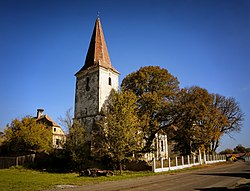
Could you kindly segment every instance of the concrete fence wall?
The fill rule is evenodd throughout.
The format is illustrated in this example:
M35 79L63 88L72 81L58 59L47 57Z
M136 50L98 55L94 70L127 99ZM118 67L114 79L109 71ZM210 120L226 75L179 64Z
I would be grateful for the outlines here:
M25 165L23 164L29 163L33 163L35 158L35 154L31 154L29 155L13 157L0 157L0 169L8 168L12 166Z
M153 159L152 166L152 171L155 172L162 172L166 171L175 170L186 168L189 168L193 166L205 164L209 164L221 162L225 162L226 160L226 159L225 155L208 155L206 154L202 155L200 154L196 156L183 156L172 158L165 159L161 158L160 160L156 161L155 158Z

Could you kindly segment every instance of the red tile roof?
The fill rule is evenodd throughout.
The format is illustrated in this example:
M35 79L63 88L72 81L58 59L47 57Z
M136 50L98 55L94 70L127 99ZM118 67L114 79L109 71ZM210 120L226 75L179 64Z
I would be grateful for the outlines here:
M76 76L83 71L87 70L92 68L101 66L102 67L113 70L114 72L119 73L112 65L110 59L104 36L101 25L100 18L97 18L94 29L92 35L89 47L85 61L85 63L83 67L76 73Z

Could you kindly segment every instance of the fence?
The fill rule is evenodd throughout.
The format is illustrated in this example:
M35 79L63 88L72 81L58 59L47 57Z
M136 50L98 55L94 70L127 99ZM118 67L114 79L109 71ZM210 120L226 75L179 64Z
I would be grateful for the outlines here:
M0 157L0 169L8 168L12 166L24 165L24 164L32 162L33 163L35 158L35 154L31 154L29 155L13 157Z
M223 155L210 155L204 154L203 157L200 153L199 155L195 156L194 155L190 157L191 156L183 156L172 158L164 159L162 158L158 161L155 160L155 158L153 159L152 170L154 172L162 172L167 171L180 169L187 168L198 165L216 163L220 162L224 162L226 161L226 157Z

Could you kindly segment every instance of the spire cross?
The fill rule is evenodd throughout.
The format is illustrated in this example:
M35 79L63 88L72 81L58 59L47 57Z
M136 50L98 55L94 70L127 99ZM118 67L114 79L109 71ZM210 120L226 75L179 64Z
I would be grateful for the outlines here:
M100 16L100 12L98 10L97 15L98 19Z

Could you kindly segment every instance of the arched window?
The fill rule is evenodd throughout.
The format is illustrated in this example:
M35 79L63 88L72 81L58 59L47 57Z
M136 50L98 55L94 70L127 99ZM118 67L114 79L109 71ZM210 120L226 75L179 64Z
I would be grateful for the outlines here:
M89 83L89 77L87 77L86 80L86 91L89 91L90 90Z
M109 76L108 83L110 86L111 84L111 78Z

